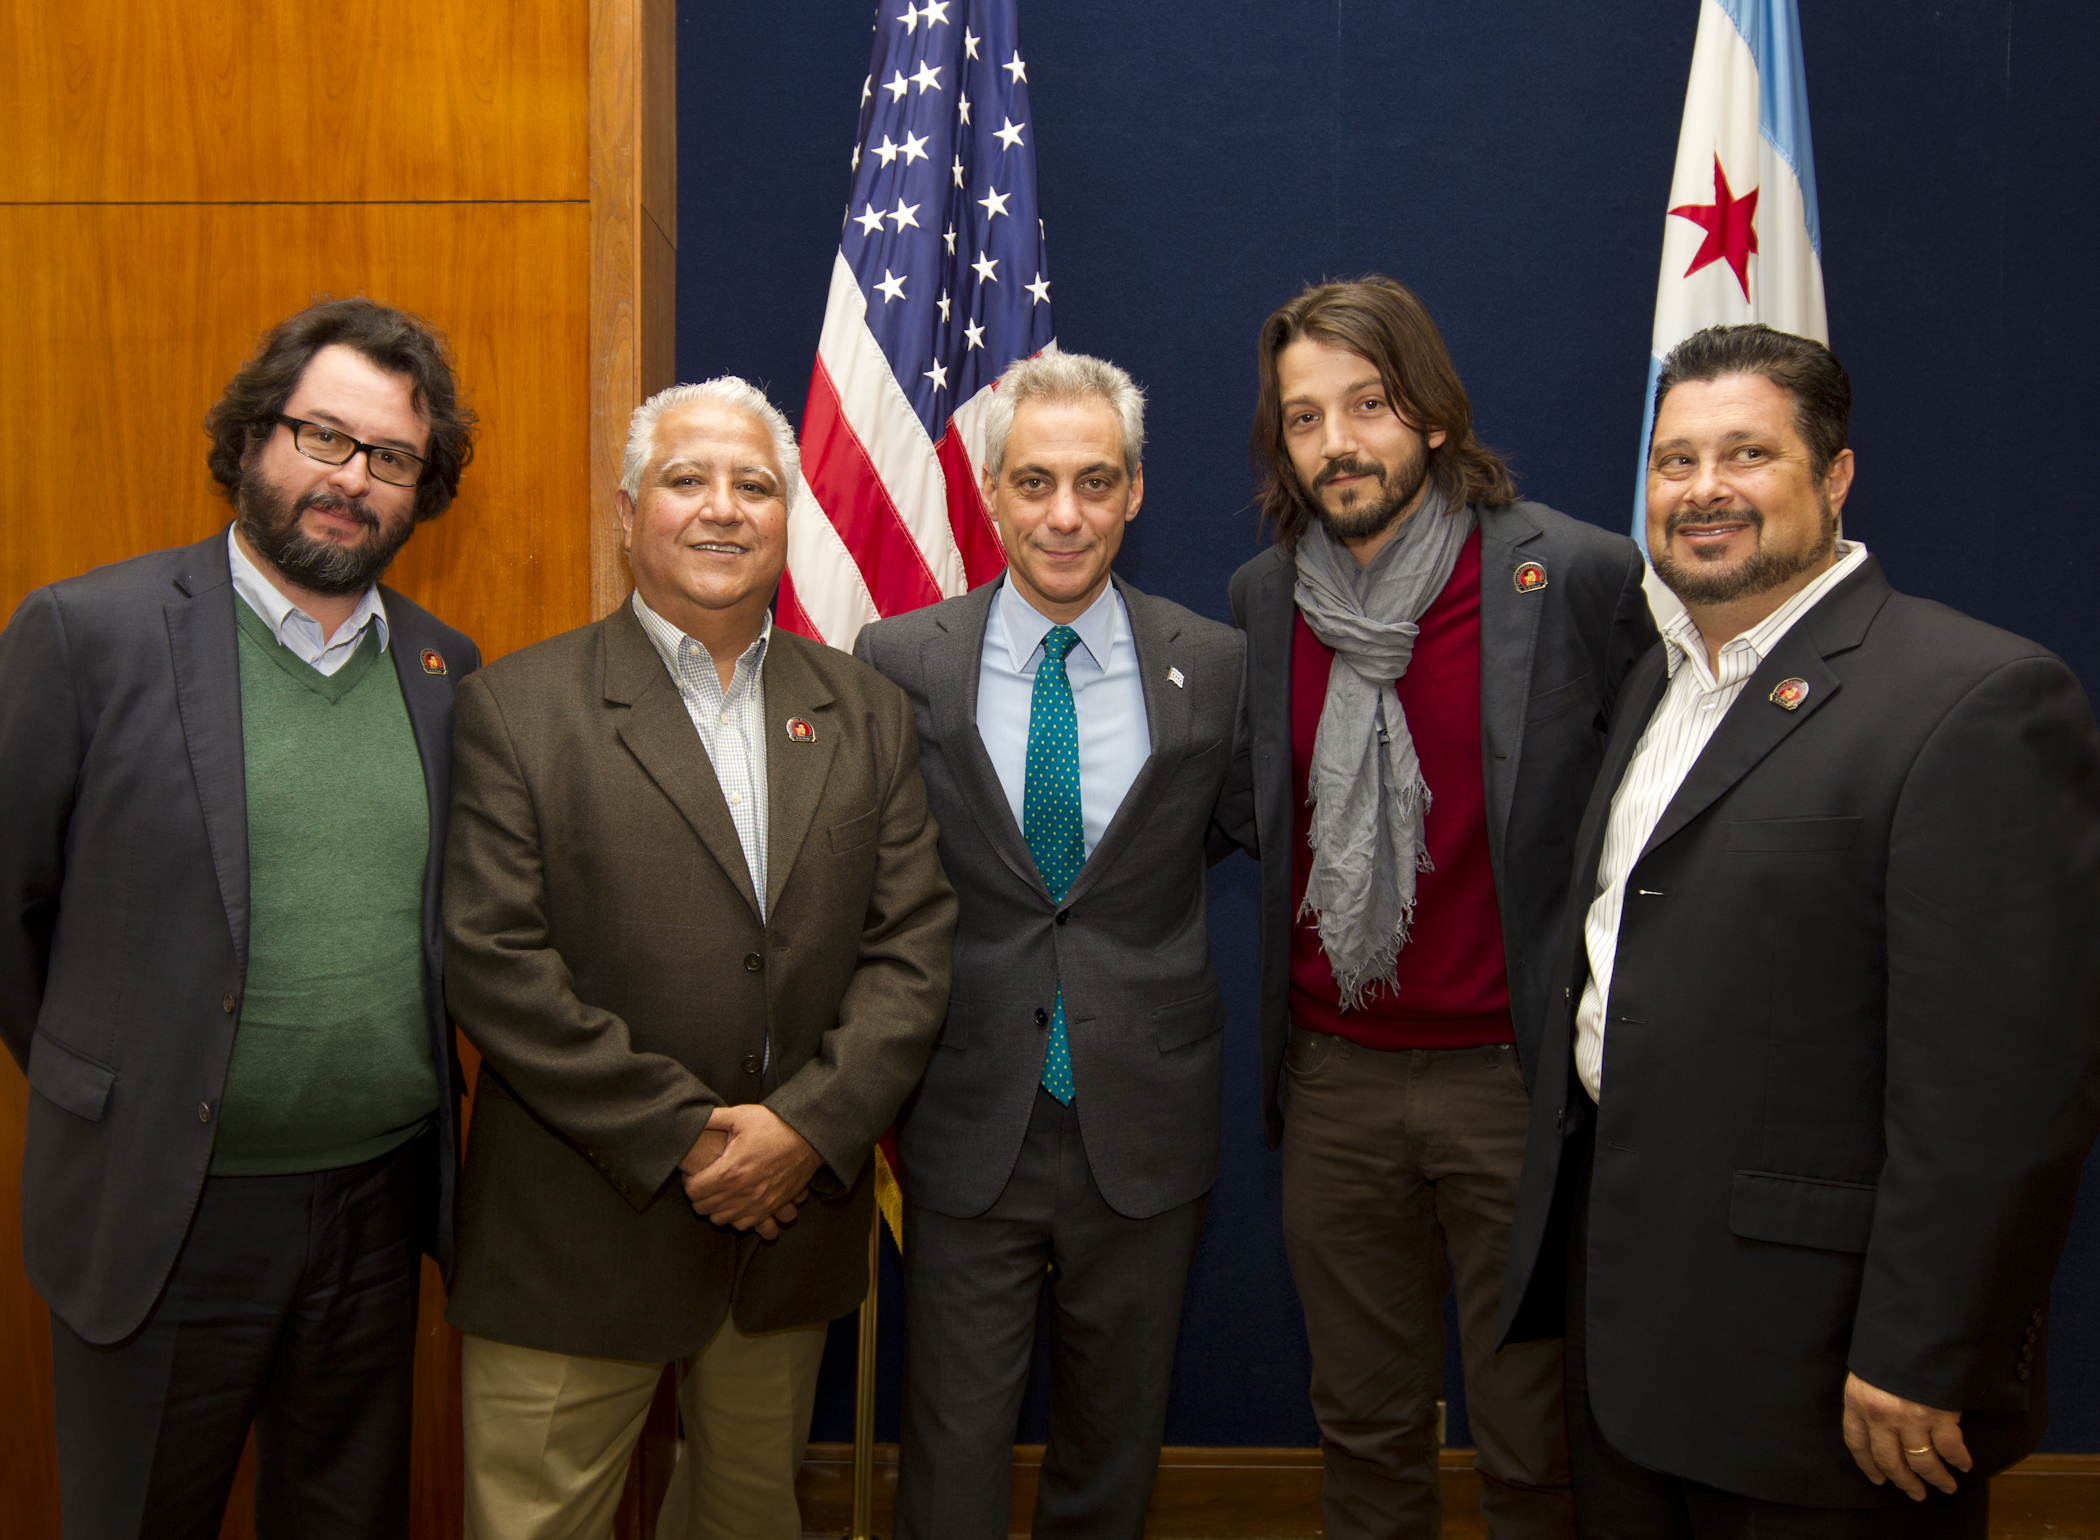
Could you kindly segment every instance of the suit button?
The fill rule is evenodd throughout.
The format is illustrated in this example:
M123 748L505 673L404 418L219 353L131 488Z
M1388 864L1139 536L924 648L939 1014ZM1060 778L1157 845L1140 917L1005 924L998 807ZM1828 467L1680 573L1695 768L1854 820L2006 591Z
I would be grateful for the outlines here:
M2037 1339L2037 1328L2031 1324L2024 1332L2024 1341L2030 1345Z
M2020 1360L2023 1365L2031 1362L2034 1355L2034 1350L2031 1343L2023 1347Z
M201 1123L209 1123L211 1115L209 1103L200 1103L197 1110L199 1118Z
M758 954L747 954L743 960L743 965L746 970L755 973L763 970L764 963L763 958Z
M741 1065L746 1074L756 1074L760 1072L762 1067L762 1062L759 1056L751 1055L745 1057Z
M2032 1310L2030 1318L2031 1322L2037 1326L2041 1323L2044 1317L2044 1310L2038 1307Z
M238 1002L235 993L229 992L222 997L222 1007L225 1012L231 1014L236 1010Z
M1049 1013L1044 1009L1039 1007L1034 1012L1035 1023L1040 1027L1048 1025Z
M1058 911L1056 918L1056 923L1061 926L1067 923L1071 912L1067 909Z
M2023 1363L2015 1370L2016 1378L2023 1382L2028 1381L2031 1377L2031 1370L2027 1364Z

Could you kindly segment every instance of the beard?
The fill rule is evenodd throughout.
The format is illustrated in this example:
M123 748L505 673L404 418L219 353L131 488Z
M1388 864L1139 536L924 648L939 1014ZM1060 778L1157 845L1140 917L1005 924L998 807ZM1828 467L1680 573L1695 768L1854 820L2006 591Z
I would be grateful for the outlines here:
M1669 540L1683 524L1703 522L1701 515L1687 511L1672 515L1666 522L1662 550L1650 553L1657 577L1685 604L1721 605L1773 590L1824 560L1834 549L1837 526L1827 496L1820 498L1822 534L1812 545L1789 552L1768 550L1763 543L1764 517L1757 509L1745 508L1740 515L1758 532L1758 543L1748 556L1733 566L1713 567L1717 558L1700 557L1689 563L1679 561L1668 550Z
M348 499L326 489L309 492L291 502L256 469L245 469L237 487L238 526L250 545L291 584L315 593L338 597L361 594L382 575L414 530L413 516L389 531L364 499ZM309 509L319 509L356 520L368 532L357 545L344 545L311 537L302 528L302 516Z
M1374 460L1345 459L1328 463L1314 480L1307 502L1326 529L1337 541L1358 541L1374 537L1392 527L1420 494L1428 476L1428 451L1418 447L1413 455L1391 470ZM1378 493L1360 505L1332 511L1319 496L1320 490L1342 475L1372 476L1380 483Z

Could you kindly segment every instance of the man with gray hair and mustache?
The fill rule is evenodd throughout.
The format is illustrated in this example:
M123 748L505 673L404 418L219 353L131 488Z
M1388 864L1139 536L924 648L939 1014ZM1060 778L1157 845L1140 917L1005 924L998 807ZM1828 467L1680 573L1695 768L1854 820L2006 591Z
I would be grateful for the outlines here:
M1052 1301L1048 1439L1032 1530L1038 1536L1139 1537L1156 1470L1184 1287L1218 1160L1223 1008L1207 945L1205 841L1220 820L1244 835L1251 813L1237 731L1243 647L1239 632L1133 588L1110 571L1124 531L1142 503L1143 396L1121 368L1081 354L1046 354L1011 365L993 395L982 489L1009 561L1004 577L969 594L864 629L855 652L904 688L916 719L944 867L964 902L954 954L954 993L927 1077L897 1125L905 1214L906 1372L896 1533L919 1540L990 1540L1007 1535L1012 1445L1047 1275Z
M865 1294L873 1144L921 1073L946 1005L956 901L940 870L909 705L897 689L851 657L774 628L767 613L783 569L796 445L780 413L747 382L725 378L660 392L634 413L617 504L636 591L606 619L504 657L458 700L445 910L450 1008L483 1057L458 1223L459 1259L448 1316L462 1331L467 1535L506 1540L609 1533L627 1465L666 1364L675 1369L685 1437L655 1535L790 1540L801 1533L795 1493L827 1325Z

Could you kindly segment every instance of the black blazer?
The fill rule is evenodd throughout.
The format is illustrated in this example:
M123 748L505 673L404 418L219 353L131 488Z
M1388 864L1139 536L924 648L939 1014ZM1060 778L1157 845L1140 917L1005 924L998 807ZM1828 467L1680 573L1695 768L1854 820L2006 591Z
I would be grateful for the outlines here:
M975 724L979 669L995 585L864 628L854 651L904 689L912 704L943 866L961 901L946 1022L924 1080L897 1121L902 1186L912 1202L958 1218L977 1216L999 1197L1018 1159L1045 1058L1047 1011L1062 980L1078 1112L1090 1167L1104 1199L1126 1218L1147 1218L1208 1192L1218 1172L1224 1004L1210 963L1206 839L1222 807L1245 807L1244 761L1238 751L1243 641L1235 630L1115 579L1129 614L1146 705L1151 752L1060 906L1046 891Z
M1862 1477L1841 1440L1841 1388L1848 1369L1882 1390L1960 1412L1978 1480L2032 1450L2042 1427L2045 1311L2083 1160L2100 1117L2100 731L2071 671L2040 647L1928 602L1893 593L1872 559L1802 616L1751 678L1676 794L1632 870L1609 995L1588 1249L1588 1389L1605 1438L1640 1464L1758 1499L1854 1508L1908 1500ZM1578 909L1560 960L1506 1276L1504 1332L1513 1339L1560 1331L1565 1245L1548 1240L1564 1131L1573 1125L1572 1022L1588 974ZM1635 669L1579 838L1574 893L1592 894L1612 796L1667 682L1660 647ZM1792 711L1771 697L1789 679L1808 689Z
M1527 1078L1535 1077L1550 971L1566 901L1572 836L1600 763L1623 676L1657 637L1642 585L1646 564L1633 542L1533 502L1477 510L1481 542L1482 769L1488 809L1489 837L1518 1050ZM1296 566L1279 547L1271 547L1236 571L1229 588L1232 616L1248 637L1249 728L1253 754L1257 840L1262 859L1260 1026L1264 1135L1273 1147L1282 1137L1281 1068L1289 1033L1288 970L1293 923L1291 846L1293 835L1290 685ZM1519 569L1540 567L1545 583L1518 588Z
M89 1342L115 1342L135 1330L161 1292L202 1191L242 994L249 928L245 785L234 593L223 530L196 545L149 553L32 591L0 636L0 905L0 1034L30 1082L22 1192L23 1255L29 1281L64 1321ZM475 645L399 594L383 588L392 657L426 776L430 847L424 882L423 939L432 1057L440 1078L438 1261L449 1270L459 1077L440 985L438 889L447 816L452 686L480 663Z

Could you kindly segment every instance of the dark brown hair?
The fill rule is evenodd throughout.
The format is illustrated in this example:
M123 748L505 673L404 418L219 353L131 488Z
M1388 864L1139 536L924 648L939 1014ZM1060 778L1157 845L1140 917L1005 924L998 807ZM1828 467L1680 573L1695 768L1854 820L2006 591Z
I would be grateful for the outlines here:
M1755 374L1768 380L1793 399L1795 426L1809 452L1812 478L1820 484L1836 456L1846 448L1851 391L1848 375L1826 346L1812 339L1774 329L1762 323L1712 326L1690 336L1670 352L1658 377L1654 402L1657 417L1668 392L1683 382L1709 382L1733 374Z
M204 427L211 440L207 467L230 501L236 501L244 454L269 436L315 353L332 344L352 348L381 370L410 379L413 405L430 426L426 471L416 489L414 516L418 522L440 515L455 497L461 472L471 459L475 415L459 398L449 351L441 334L411 314L373 300L358 298L321 300L269 330L205 417Z
M1278 542L1290 553L1316 513L1294 470L1284 438L1276 359L1285 346L1308 337L1361 356L1376 366L1394 409L1425 435L1443 429L1446 442L1429 451L1429 476L1450 503L1499 507L1516 500L1514 480L1503 460L1474 437L1469 402L1437 328L1417 296L1400 282L1375 274L1353 281L1324 283L1307 288L1273 313L1262 326L1258 352L1259 395L1250 440L1250 458L1259 483L1259 514L1274 525Z

